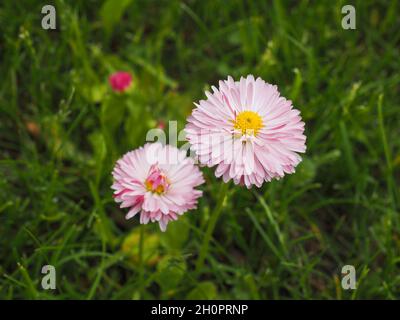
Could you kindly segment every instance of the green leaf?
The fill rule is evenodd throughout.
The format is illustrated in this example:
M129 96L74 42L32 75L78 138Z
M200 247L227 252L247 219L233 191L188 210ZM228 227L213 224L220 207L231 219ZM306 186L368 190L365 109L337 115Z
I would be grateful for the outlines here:
M208 300L215 299L217 295L217 289L216 287L213 283L209 281L199 283L188 295L187 298L189 300Z
M91 143L94 153L94 158L96 164L101 163L104 159L106 155L106 147L104 139L102 133L97 131L92 134L91 134L89 139Z
M303 158L302 162L299 165L296 169L296 173L291 177L291 180L294 185L305 185L312 182L316 176L317 166L314 160L313 160L309 158Z
M187 242L189 234L189 226L185 218L186 217L182 217L178 220L170 223L166 232L162 233L161 238L161 242L164 247L170 251L179 251L184 245Z
M116 149L115 138L117 134L117 131L123 122L126 108L125 100L121 97L113 97L107 99L102 103L101 108L100 117L101 123L101 127L107 149L108 152L112 160L119 156L119 155Z
M94 165L96 170L96 184L98 184L100 180L100 179L104 173L103 171L104 163L107 154L107 150L106 143L104 137L102 133L98 131L96 131L90 135L89 139L92 146L93 151L94 155L92 161L92 165Z
M159 263L157 267L158 273L156 280L162 289L164 293L168 293L171 290L175 290L181 281L185 274L187 268L186 264L184 260L178 257L170 256L165 256Z
M120 21L123 14L131 2L131 0L121 0L117 1L113 0L107 0L103 5L100 12L101 17L103 25L105 29L107 37L110 36L116 24Z
M159 233L145 232L143 242L143 258L145 263L150 266L156 264L160 258L159 253L159 243L160 245ZM139 256L140 229L141 228L135 228L131 233L127 235L122 243L121 247L121 251L128 257L130 262L134 265L138 264L140 259Z

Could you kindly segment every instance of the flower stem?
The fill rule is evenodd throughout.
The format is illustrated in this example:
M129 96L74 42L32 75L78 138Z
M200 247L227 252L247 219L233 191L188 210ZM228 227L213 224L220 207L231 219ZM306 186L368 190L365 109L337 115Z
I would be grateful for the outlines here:
M206 255L207 255L210 241L218 219L221 213L227 193L228 189L228 183L222 183L220 187L217 204L215 209L212 213L208 223L205 235L202 244L198 258L196 262L196 273L200 272L203 267Z
M144 227L146 225L142 224L138 227L140 227L139 246L139 253L138 251L139 257L139 276L140 280L143 280L144 268Z

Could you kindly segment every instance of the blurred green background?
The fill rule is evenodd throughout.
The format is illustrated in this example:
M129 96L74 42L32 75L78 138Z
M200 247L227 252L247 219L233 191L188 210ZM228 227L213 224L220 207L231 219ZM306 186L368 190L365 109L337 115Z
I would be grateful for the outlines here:
M101 1L20 1L2 0L0 7L0 299L297 299L394 299L400 297L400 222L399 218L400 114L400 36L399 1L218 1L145 1L141 0ZM282 94L293 101L306 122L307 152L295 175L249 190L231 185L202 267L195 271L196 261L210 215L216 206L220 181L213 176L213 170L204 170L207 181L199 207L169 225L166 233L161 233L155 224L141 229L137 218L125 221L125 212L112 201L111 173L115 161L124 153L143 144L147 130L176 119L181 130L196 101L204 97L204 90L230 75L237 79L250 73L278 86ZM129 71L133 76L133 89L126 94L116 95L108 85L108 75L117 70ZM357 290L344 291L341 286L341 267L354 264L357 272ZM57 273L57 290L41 289L41 267L47 264L55 265ZM57 9L57 30L42 30L41 7L52 3ZM357 20L357 30L343 30L341 9L344 4L354 4ZM142 260L139 255L140 232L144 235Z

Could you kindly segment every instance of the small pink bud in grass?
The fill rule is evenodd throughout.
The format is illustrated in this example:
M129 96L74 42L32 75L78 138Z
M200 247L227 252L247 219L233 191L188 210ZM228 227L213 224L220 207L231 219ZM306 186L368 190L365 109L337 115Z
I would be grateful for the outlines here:
M115 92L123 92L125 91L131 86L132 82L132 77L129 72L119 71L114 73L109 77L109 82L112 88Z

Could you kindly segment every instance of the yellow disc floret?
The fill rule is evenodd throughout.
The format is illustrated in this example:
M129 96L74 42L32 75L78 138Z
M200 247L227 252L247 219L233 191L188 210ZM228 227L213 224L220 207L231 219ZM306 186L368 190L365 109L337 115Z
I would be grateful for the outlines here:
M157 186L155 188L152 182L147 180L145 183L147 191L150 191L154 193L160 194L164 193L165 189L164 185L160 184Z
M242 135L252 135L256 136L258 132L263 126L263 124L261 116L257 113L253 111L244 111L239 113L234 121L234 129L241 130Z

